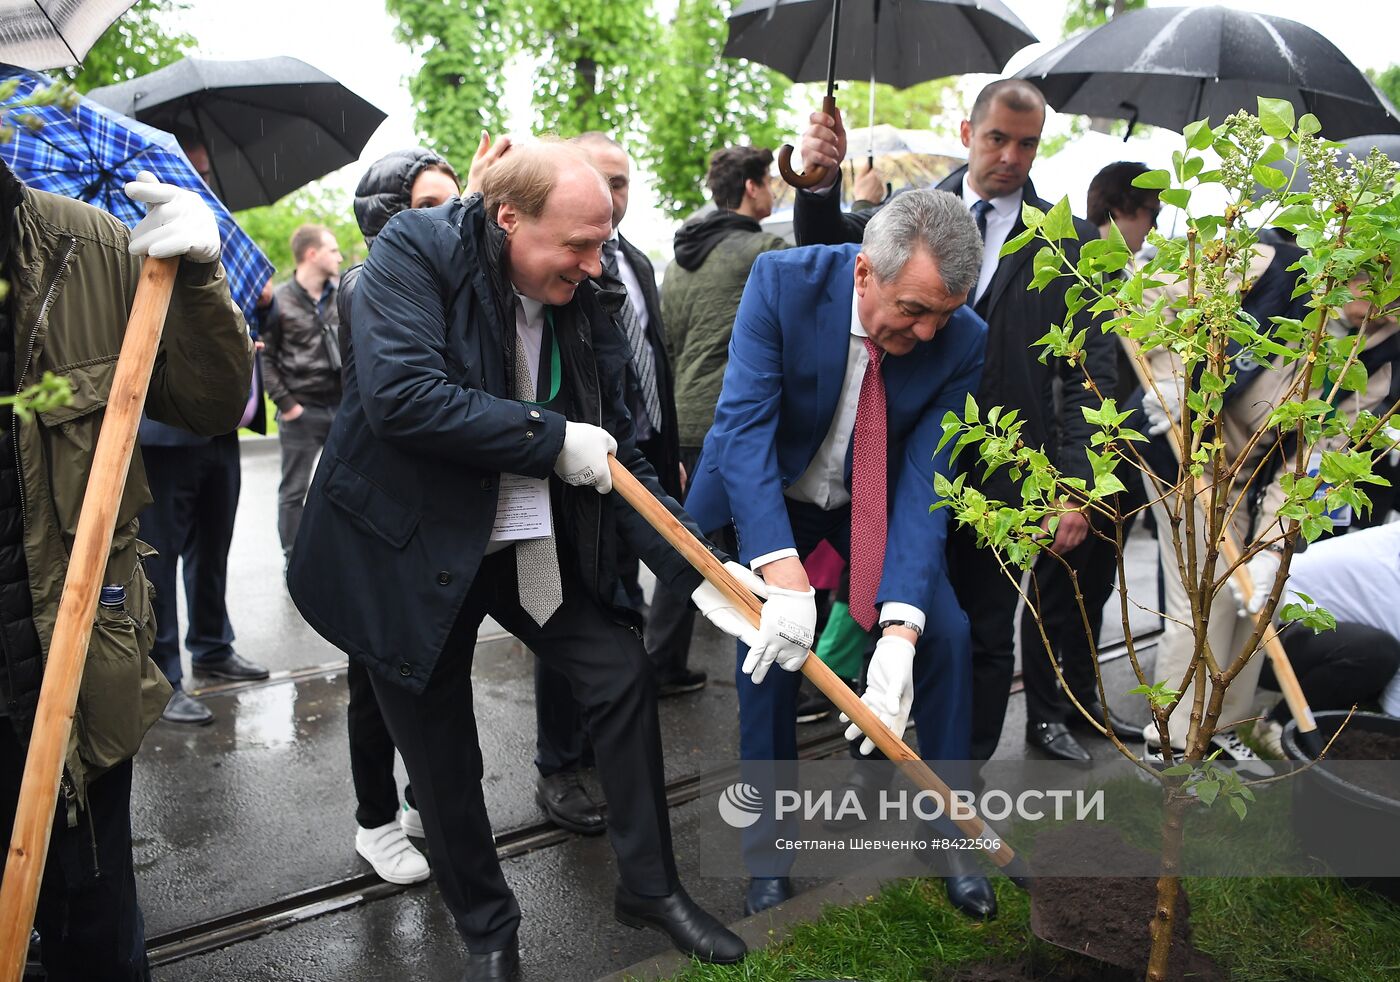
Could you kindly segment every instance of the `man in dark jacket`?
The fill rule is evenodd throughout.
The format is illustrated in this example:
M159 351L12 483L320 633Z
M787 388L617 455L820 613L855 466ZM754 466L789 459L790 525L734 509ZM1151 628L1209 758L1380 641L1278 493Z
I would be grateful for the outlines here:
M661 289L661 306L674 373L680 461L687 472L693 474L705 436L711 426L722 384L735 315L753 263L760 253L787 247L785 240L763 231L759 222L771 214L773 200L769 171L773 158L771 150L737 145L714 153L706 180L716 207L711 214L681 226L674 239L675 264L669 269ZM700 688L706 675L687 666L695 614L687 598L658 586L647 614L645 638L649 655L656 666L662 696Z
M745 945L689 899L678 880L672 852L652 673L629 611L614 604L615 543L623 541L676 590L691 590L703 612L737 635L736 615L625 501L601 496L610 489L609 451L681 519L689 522L636 447L622 389L630 352L587 281L601 271L600 250L612 231L608 188L579 147L547 142L515 149L486 175L482 196L396 216L379 235L357 285L352 313L353 351L342 402L313 483L287 579L294 601L316 631L371 669L375 693L418 796L436 880L469 950L467 979L507 979L517 975L519 910L499 868L481 786L483 764L472 713L471 666L478 627L488 613L567 677L581 705L609 807L608 822L620 866L615 913L626 924L663 929L680 950L716 962L742 959Z
M69 552L121 346L144 255L183 256L145 402L150 417L208 437L230 431L244 409L251 376L252 346L219 264L220 240L213 215L195 193L144 179L126 186L130 196L152 207L132 233L106 213L76 201L27 188L0 162L0 273L11 287L0 309L0 390L10 395L50 372L69 381L73 396L67 404L21 417L5 405L0 422L0 713L7 717L0 728L0 837L8 843L38 698L68 568ZM130 824L131 758L168 701L171 688L148 655L155 635L150 590L140 557L150 550L137 539L137 515L150 499L138 448L127 476L103 580L109 602L97 608L35 916L47 978L56 982L126 982L149 979L143 922L135 887Z
M347 712L351 774L356 801L356 851L389 883L414 883L427 878L430 871L425 858L406 837L423 837L423 825L410 784L405 787L403 809L400 805L394 770L395 748L372 689L368 668L353 658L347 668L348 703ZM445 159L426 149L416 148L391 153L371 164L355 188L354 213L368 248L391 217L406 209L436 207L456 197L460 191L456 173ZM342 365L352 361L352 303L363 264L356 264L343 274L336 295Z
M1091 329L1086 336L1084 369L1050 356L1042 363L1032 345L1054 325L1064 325L1066 277L1039 291L1028 290L1034 275L1032 247L999 259L1001 246L1023 232L1022 203L1048 211L1052 204L1038 197L1028 175L1039 144L1046 108L1041 92L1022 80L1002 79L988 85L978 94L969 118L961 123L961 139L968 152L968 164L945 179L937 188L961 195L976 219L985 243L982 272L970 301L989 326L985 367L977 397L978 406L1016 408L1025 422L1023 437L1028 444L1042 446L1065 475L1093 480L1085 452L1095 428L1083 418L1083 408L1096 408L1097 397L1082 385L1086 370L1102 391L1113 391L1116 377L1116 338ZM1014 614L1019 597L1016 583L1001 569L993 550L978 548L973 532L957 527L949 534L949 564L960 601L971 622L974 667L972 758L987 759L994 753L1003 725L1014 668ZM798 244L857 242L865 225L878 208L844 215L840 210L839 165L846 152L846 135L839 119L814 112L800 148L807 166L828 167L825 186L797 193L794 226ZM1081 762L1090 758L1063 722L1029 717L1026 742L1053 757ZM1071 510L1062 516L1050 548L1064 554L1080 545L1089 531L1086 517ZM978 486L990 497L1011 502L1020 500L1016 483L1004 469ZM1024 669L1028 687L1057 684L1047 659L1028 659ZM1096 228L1076 218L1079 241L1063 241L1071 263L1078 262L1079 243L1097 238ZM1036 568L1041 578L1064 575L1060 564L1049 557ZM1097 718L1104 719L1101 708L1092 707Z

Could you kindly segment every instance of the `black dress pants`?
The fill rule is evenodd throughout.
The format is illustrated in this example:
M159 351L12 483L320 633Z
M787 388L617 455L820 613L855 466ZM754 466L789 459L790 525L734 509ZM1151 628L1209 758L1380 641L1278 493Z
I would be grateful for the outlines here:
M1004 722L1014 671L1014 646L1015 612L1019 597L1016 585L1001 569L993 549L977 547L975 533L950 523L948 538L948 561L950 576L959 603L968 618L971 634L972 664L972 729L970 760L988 760L995 753ZM1019 576L1019 571L1012 569L1011 574Z
M588 593L565 559L562 566L563 604L542 628L519 606L513 549L486 556L424 691L418 695L378 674L371 679L389 730L405 762L422 814L436 882L470 951L485 952L510 946L521 914L497 860L481 785L483 763L473 711L471 669L478 626L488 614L567 678L582 711L584 726L597 754L598 772L608 806L608 828L624 886L644 896L667 896L678 887L664 788L664 776L653 673L637 632L610 619Z
M399 800L394 768L395 747L384 720L373 688L369 669L357 660L350 659L347 672L349 699L347 713L351 775L357 805L356 820L359 826L366 829L378 828L397 819ZM411 785L406 785L404 796L410 807L417 807Z
M678 594L658 580L646 618L644 636L646 648L660 680L675 676L687 671L689 654L697 612L689 595ZM700 451L700 447L680 447L681 460L689 475L693 478ZM684 493L679 500L683 506L685 499Z
M1353 622L1339 622L1334 630L1316 634L1302 624L1291 624L1281 632L1280 637L1308 704L1312 710L1348 710L1354 705L1375 701L1400 668L1400 640L1381 630ZM1271 690L1280 689L1271 663L1266 661L1261 671L1260 685ZM1272 719L1284 724L1293 717L1285 701L1281 700L1269 714Z
M150 975L145 948L144 923L136 892L133 867L130 813L132 763L128 759L88 784L88 808L78 813L76 826L69 828L64 806L58 809L52 829L34 924L41 934L43 963L49 982L148 982ZM0 718L0 835L9 844L26 755L7 718Z

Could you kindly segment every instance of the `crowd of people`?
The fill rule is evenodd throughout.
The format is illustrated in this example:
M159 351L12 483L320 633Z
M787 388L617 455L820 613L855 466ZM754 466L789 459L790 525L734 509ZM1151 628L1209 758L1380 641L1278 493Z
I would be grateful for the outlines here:
M846 134L840 117L814 113L800 141L804 164L824 177L795 195L794 245L761 225L773 209L772 151L742 145L715 150L705 180L714 208L681 226L665 276L620 232L628 211L632 161L614 136L590 131L567 141L483 139L463 187L451 164L426 149L393 153L371 165L356 190L355 215L369 250L365 263L342 272L340 246L328 228L308 224L292 237L293 273L263 297L253 345L230 301L202 213L180 192L150 211L185 257L156 376L107 581L127 585L126 669L143 695L105 734L80 725L71 767L80 822L58 822L37 923L50 978L148 978L129 847L130 760L153 719L200 725L213 713L183 689L175 583L183 569L192 667L218 679L265 679L268 669L236 652L223 594L239 484L237 429L261 424L263 390L276 406L281 459L277 522L289 595L312 628L349 656L349 736L358 852L389 882L435 881L467 948L466 979L510 979L519 972L519 908L495 858L470 679L478 627L490 615L535 654L537 803L554 824L582 835L609 834L617 859L616 918L665 933L679 951L719 964L743 959L745 943L689 897L677 876L667 803L657 702L707 685L688 657L697 612L736 641L737 724L746 765L796 760L798 721L816 716L799 671L813 647L896 734L914 720L921 757L976 765L998 752L1012 687L1020 590L991 551L932 504L936 477L956 474L941 422L968 400L1017 410L1031 442L1067 475L1088 478L1100 392L1138 411L1165 476L1180 405L1180 364L1156 364L1146 393L1114 334L1088 331L1081 360L1039 356L1032 346L1053 325L1093 323L1089 311L1070 317L1064 282L1033 291L1033 250L1000 253L1023 230L1022 205L1051 209L1030 181L1047 109L1034 85L1001 79L980 91L960 129L968 161L934 188L911 188L845 212L840 201ZM57 546L71 522L85 455L54 451L73 435L5 414L0 460L0 574L6 726L0 734L0 812L10 812L66 556ZM4 172L6 270L83 242L37 346L29 283L0 317L0 377L12 392L39 370L111 369L143 240L96 211L25 189ZM1116 557L1086 511L1068 509L1045 535L1050 553L1034 568L1045 633L1022 626L1027 747L1050 760L1089 762L1082 733L1107 728L1163 757L1156 728L1099 698L1092 644L1116 578ZM1386 598L1400 582L1400 558L1386 500L1294 562L1292 588L1336 611L1341 627L1327 636L1292 626L1281 635L1314 709L1372 701L1400 711L1400 627ZM1114 161L1095 177L1068 253L1116 228L1133 254L1143 249L1161 208L1156 191L1133 185L1144 165ZM612 489L614 466L625 468L764 602L755 628ZM1339 411L1385 411L1400 395L1400 323L1362 303L1346 306L1333 331L1364 334L1369 384ZM1256 719L1258 667L1231 686L1214 747L1246 770L1268 768L1237 730L1276 756L1289 711L1282 701ZM1257 247L1245 307L1256 319L1299 315L1295 245L1276 241ZM1154 678L1175 685L1192 657L1184 594L1168 537L1162 535L1165 607ZM1239 452L1282 390L1265 363L1243 370L1227 398L1222 438ZM761 848L774 834L765 819L743 832L749 914L791 897L790 867ZM997 899L975 858L954 849L941 870L950 904L971 918L994 917ZM1239 657L1254 610L1222 593L1211 616L1213 651ZM1151 477L1122 491L1120 506L1166 525L1170 498ZM1245 538L1276 520L1278 474L1236 522ZM968 475L989 498L1018 500L1010 476ZM1272 582L1278 558L1264 551L1247 566L1255 583ZM607 817L579 777L596 766ZM851 756L879 754L852 725ZM105 871L96 888L71 872L95 863ZM400 795L393 772L397 751L411 780ZM639 583L643 563L657 578L648 604ZM869 174L857 192L880 195Z

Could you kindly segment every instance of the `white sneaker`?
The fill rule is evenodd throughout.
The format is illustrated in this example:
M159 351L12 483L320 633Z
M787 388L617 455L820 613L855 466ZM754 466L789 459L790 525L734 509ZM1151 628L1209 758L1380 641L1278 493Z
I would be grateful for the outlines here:
M1258 745L1273 758L1281 760L1286 759L1286 755L1282 746L1281 739L1283 731L1283 725L1273 719L1264 719L1255 725L1253 736Z
M425 838L425 832L422 822L421 813L415 808L405 803L400 810L398 817L398 823L405 835L415 838L421 839Z
M356 850L374 869L378 876L388 882L398 884L411 884L427 879L430 873L426 858L409 841L397 822L392 822L374 829L357 828L355 840Z

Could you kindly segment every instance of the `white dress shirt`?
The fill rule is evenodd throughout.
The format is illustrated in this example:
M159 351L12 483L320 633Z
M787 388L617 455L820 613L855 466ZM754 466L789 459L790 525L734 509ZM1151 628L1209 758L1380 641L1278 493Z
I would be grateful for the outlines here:
M845 462L853 436L860 392L865 374L869 366L869 353L864 342L868 335L859 318L857 294L853 293L846 367L833 420L815 455L801 476L783 493L790 499L815 505L824 511L834 510L850 504L851 496L845 478ZM922 631L926 616L921 609L905 603L887 602L881 606L879 620L903 620L915 623ZM787 548L756 557L749 565L756 571L766 564L782 558L798 557L797 549Z
M543 303L526 297L516 292L515 297L515 329L527 353L526 366L533 388L538 391L538 373L545 320ZM490 555L513 545L513 541L497 541L489 541L484 554ZM498 509L502 504L498 501Z
M986 228L983 258L980 274L975 292L969 299L969 304L974 304L989 286L998 267L1000 250L1006 241L1021 210L1023 188L1018 188L1010 194L988 200L992 207L986 216ZM982 200L978 194L972 190L964 176L962 188L962 198L969 211L978 200Z

